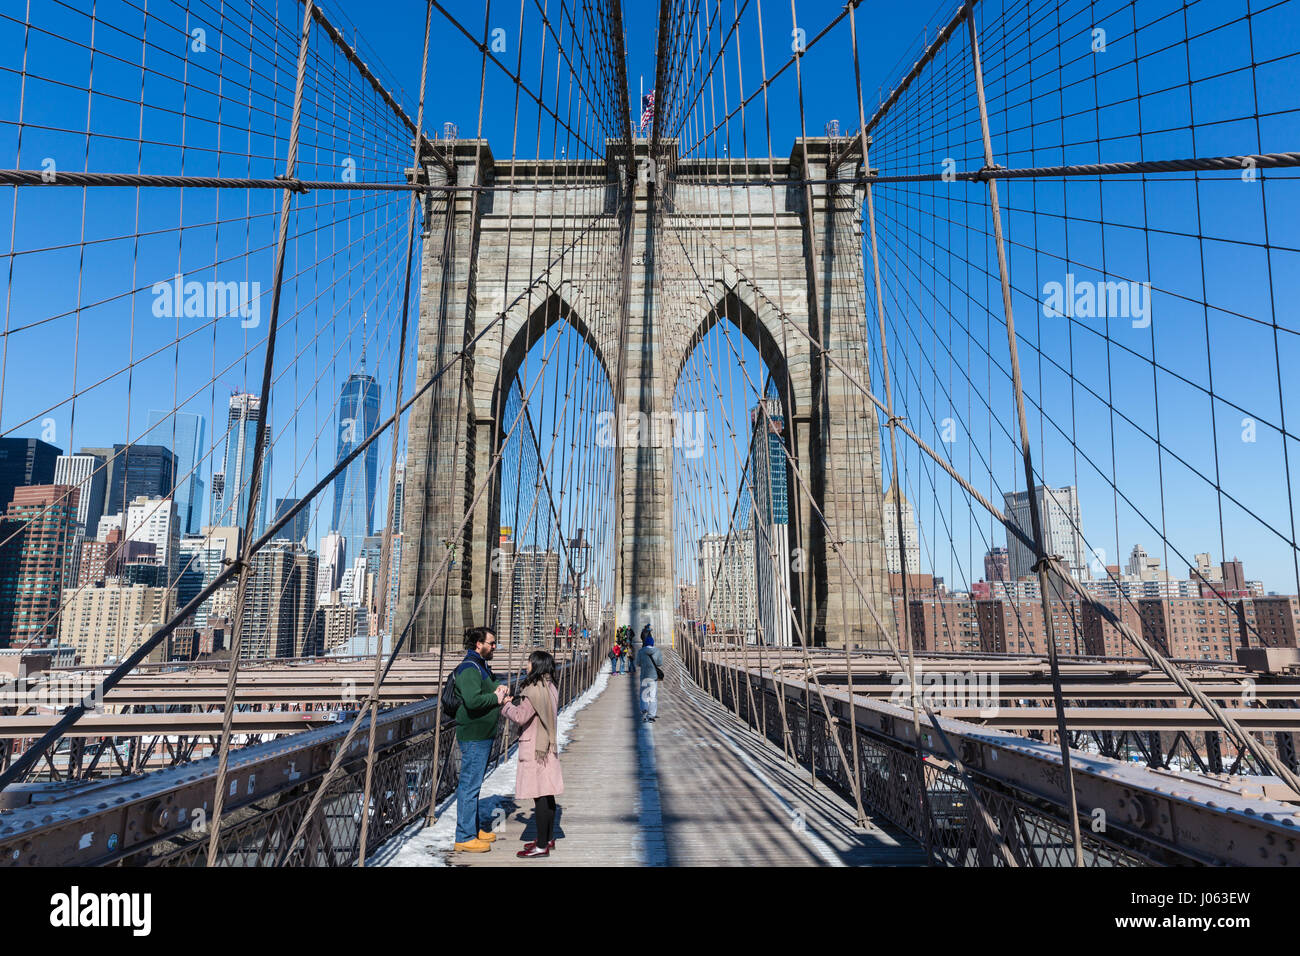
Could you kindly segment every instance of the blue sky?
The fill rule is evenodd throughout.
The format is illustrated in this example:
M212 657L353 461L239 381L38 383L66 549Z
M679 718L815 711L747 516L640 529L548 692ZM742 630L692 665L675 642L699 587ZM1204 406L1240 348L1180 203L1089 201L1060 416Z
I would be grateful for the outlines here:
M1192 181L1009 183L1001 186L1031 430L1040 472L1051 485L1080 484L1087 541L1114 564L1138 541L1181 576L1186 567L1157 540L1162 529L1182 554L1239 555L1270 590L1297 590L1286 465L1300 463L1293 440L1284 448L1276 426L1300 415L1292 376L1300 198L1292 173L1268 172L1252 183L1233 173ZM229 392L259 390L279 196L278 191L100 190L23 188L0 190L0 222L12 222L4 287L7 330L0 390L0 433L39 437L47 431L64 450L139 438L151 409L177 407L206 417L208 444L220 449ZM997 162L1017 165L1295 150L1300 97L1292 80L1300 36L1296 2L1147 1L1058 4L1057 20L1021 0L984 0L981 21ZM283 170L300 5L294 0L262 0L252 27L234 11L224 23L177 3L150 3L147 23L129 3L100 0L95 24L84 13L37 0L28 29L19 11L0 20L0 151L21 168L272 177ZM876 190L897 401L924 439L945 448L994 501L1024 481L1014 465L1005 336L982 185L927 184ZM393 411L408 206L405 195L317 192L295 199L274 387L274 497L295 497L332 465L338 391L362 355L382 386L382 417ZM350 162L359 180L398 181L410 160L409 134L323 43L308 83L299 176L338 180ZM883 172L934 172L949 155L963 170L983 163L968 96L939 96L965 50L955 43L877 131L872 157ZM418 0L372 4L341 0L324 8L414 117L425 6ZM1004 536L908 450L904 478L927 540L947 553L922 560L957 586L978 573L984 548ZM863 97L868 115L956 4L863 4L857 15ZM489 64L481 129L498 158L592 154L524 97L516 120L514 83ZM425 128L452 121L466 137L478 130L479 51L435 11ZM1125 278L1154 285L1150 327L1042 315L1042 287L1071 273L1081 280ZM830 118L853 130L858 111L846 21L801 61L808 133L818 136ZM190 279L260 283L260 323L156 316L151 286L180 272ZM500 57L553 102L553 43L542 78L537 10L495 2L486 26L505 40ZM657 2L624 2L631 105L653 85ZM784 156L801 129L793 67L769 88L772 151ZM761 97L719 137L696 147L705 155L767 152ZM767 73L789 59L792 26L788 4L763 6ZM758 34L752 5L739 30L745 94L759 82ZM839 4L801 2L798 24L810 39L840 10ZM485 28L482 3L444 4L475 35ZM603 141L576 106L566 113L593 148ZM737 379L723 405L743 409L753 402ZM729 57L726 96L733 109L742 87ZM1096 26L1108 30L1104 54L1088 49ZM954 445L941 442L945 418L959 423ZM200 468L206 483L222 454L218 450ZM194 27L205 28L205 51L193 49ZM721 108L720 70L710 93ZM1110 404L1132 419L1111 421Z
M1298 326L1288 307L1294 300L1297 189L1293 171L1274 171L1252 178L1236 170L1206 175L1198 185L1187 175L1059 182L1000 184L1031 436L1039 474L1054 486L1079 485L1087 544L1121 565L1138 542L1180 577L1195 552L1242 557L1248 575L1281 592L1295 592L1292 504L1286 469L1297 449L1289 438L1285 457L1279 428L1284 415L1292 434L1299 397L1289 372ZM1300 45L1296 5L1235 2L1183 5L1152 0L1136 6L1098 3L1096 19L1084 19L1088 4L1066 4L1032 27L1031 42L999 43L991 28L985 56L996 161L1011 167L1283 151L1299 140L1296 115L1300 102L1289 79ZM995 502L1024 479L1010 452L1019 438L1010 407L1006 336L984 188L940 183L877 190L893 361L905 371L899 400L922 436L940 448L945 417L959 423L953 456ZM983 165L974 112L943 112L920 96L902 102L892 144L888 121L878 133L878 161L898 171L931 171L948 155L963 169ZM933 563L957 585L1001 533L949 492L947 478L931 478L909 448L907 483L932 546L952 534L957 555ZM1070 276L1080 282L1124 279L1153 285L1149 319L1048 316L1043 312L1043 289ZM1104 51L1089 49L1097 26L1108 32ZM934 66L941 77L950 64L942 56ZM954 63L969 54L954 47Z

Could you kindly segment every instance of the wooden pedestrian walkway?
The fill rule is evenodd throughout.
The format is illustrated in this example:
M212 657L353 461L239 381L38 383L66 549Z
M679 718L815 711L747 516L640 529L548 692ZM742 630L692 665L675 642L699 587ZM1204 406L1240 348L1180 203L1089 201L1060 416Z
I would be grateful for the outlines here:
M532 800L504 803L507 817L491 853L451 855L449 863L466 866L711 865L736 866L889 866L924 865L924 851L915 841L883 821L875 820L865 831L854 827L855 809L822 785L810 786L807 772L786 762L778 749L752 732L692 683L674 652L665 648L666 678L660 685L658 721L648 725L639 716L639 675L612 675L604 692L580 712L562 758L566 792L558 798L557 847L548 859L518 860L514 853L534 837Z

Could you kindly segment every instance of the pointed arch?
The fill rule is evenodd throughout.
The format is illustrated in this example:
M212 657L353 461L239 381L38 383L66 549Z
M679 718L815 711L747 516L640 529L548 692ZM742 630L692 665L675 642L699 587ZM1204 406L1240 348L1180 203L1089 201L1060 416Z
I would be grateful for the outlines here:
M703 315L698 324L690 331L679 352L674 356L670 392L675 393L683 371L695 349L720 321L727 320L754 346L772 375L773 383L784 404L791 404L784 410L790 419L810 413L813 385L808 372L811 363L799 360L797 349L802 345L806 349L806 340L795 332L781 327L788 320L743 277L736 276L729 282L724 279L714 280L700 295Z
M568 323L578 335L581 342L591 349L605 375L606 382L612 391L613 380L602 343L582 314L576 309L557 291L552 290L525 318L508 312L504 334L508 343L498 360L496 355L480 357L475 362L492 374L492 383L491 398L490 417L499 422L505 393L523 367L529 350L544 337L551 327L561 322Z

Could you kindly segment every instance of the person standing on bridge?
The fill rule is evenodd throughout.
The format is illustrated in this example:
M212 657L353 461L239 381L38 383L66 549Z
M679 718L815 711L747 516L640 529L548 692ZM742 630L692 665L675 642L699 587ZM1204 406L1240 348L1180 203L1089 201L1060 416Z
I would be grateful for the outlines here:
M484 827L480 818L479 797L492 747L502 703L508 689L499 684L485 662L492 660L497 641L495 633L487 627L475 627L466 632L465 641L466 654L454 672L453 681L458 702L456 713L456 732L460 753L460 772L457 794L457 820L454 850L470 852L487 852L497 835Z
M647 625L642 634L642 646L639 652L637 663L641 673L640 690L641 709L643 721L652 722L657 719L657 705L658 683L663 677L663 661L662 652L657 648Z
M555 678L555 662L552 655L544 651L534 651L530 656L530 670L523 682L518 695L503 705L502 713L521 728L517 753L516 799L534 799L536 838L515 855L520 858L547 857L554 846L555 796L563 792L563 780L558 754L558 711L559 693Z

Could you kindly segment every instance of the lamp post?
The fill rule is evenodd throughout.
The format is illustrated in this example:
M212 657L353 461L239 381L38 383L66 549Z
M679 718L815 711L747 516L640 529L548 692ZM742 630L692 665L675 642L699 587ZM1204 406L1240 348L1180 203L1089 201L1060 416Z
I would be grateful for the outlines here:
M578 605L577 612L575 616L579 623L579 631L586 629L586 618L584 594L582 582L588 567L591 545L585 538L584 529L578 528L576 537L569 541L569 557L571 570L577 580L575 594L575 600Z

